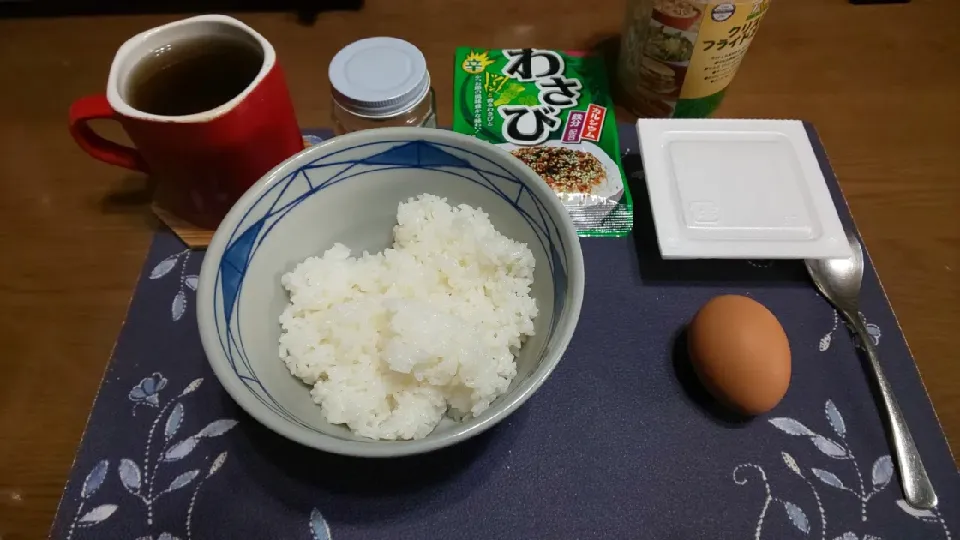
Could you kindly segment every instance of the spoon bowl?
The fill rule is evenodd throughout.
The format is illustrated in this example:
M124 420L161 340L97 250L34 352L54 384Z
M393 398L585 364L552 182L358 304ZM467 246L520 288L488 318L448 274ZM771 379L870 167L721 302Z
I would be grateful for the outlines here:
M847 232L847 237L853 254L850 258L836 259L810 259L805 261L808 272L818 290L833 304L844 312L846 307L857 307L864 269L864 263L862 247L854 233Z

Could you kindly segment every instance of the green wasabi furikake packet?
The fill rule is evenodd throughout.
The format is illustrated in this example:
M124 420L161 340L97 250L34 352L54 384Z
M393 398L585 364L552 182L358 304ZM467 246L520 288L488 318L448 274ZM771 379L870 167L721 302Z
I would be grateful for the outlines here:
M633 202L622 168L616 122L603 59L594 55L538 49L478 49L461 47L457 49L454 80L454 130L495 144L507 150L530 166L556 193L570 213L580 236L618 237L628 234L633 225Z

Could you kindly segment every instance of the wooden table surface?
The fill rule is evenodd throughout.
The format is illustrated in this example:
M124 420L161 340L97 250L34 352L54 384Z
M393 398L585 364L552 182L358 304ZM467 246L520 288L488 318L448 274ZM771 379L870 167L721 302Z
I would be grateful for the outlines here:
M0 377L0 539L45 538L156 223L148 211L144 177L90 159L75 146L66 129L66 110L74 98L103 90L113 52L129 35L177 18L172 15L0 20L0 220L0 250L6 260L0 267L0 336L5 350ZM817 125L952 446L960 448L960 355L953 339L960 324L960 134L957 123L960 118L960 43L955 39L960 3L955 0L916 0L906 5L854 6L843 0L775 0L718 116L732 117L802 118ZM328 126L329 102L326 66L339 47L364 36L391 35L415 42L426 54L436 90L441 124L450 124L453 48L458 45L504 47L585 48L617 35L623 2L544 1L369 0L363 11L322 14L313 26L298 25L293 14L238 14L274 43L284 67L302 126ZM119 137L117 126L103 125L103 132Z

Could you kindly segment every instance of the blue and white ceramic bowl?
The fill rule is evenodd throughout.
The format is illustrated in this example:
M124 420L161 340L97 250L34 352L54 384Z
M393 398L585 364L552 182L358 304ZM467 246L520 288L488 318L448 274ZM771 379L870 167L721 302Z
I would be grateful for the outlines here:
M204 259L196 300L202 343L212 368L227 391L250 415L273 430L297 442L326 451L357 456L382 457L416 454L443 447L476 435L508 416L536 391L554 369L568 345L578 321L584 290L584 271L581 249L571 220L550 188L516 158L489 144L470 137L436 129L396 128L365 131L338 137L305 150L273 169L241 198L218 228ZM478 417L459 422L445 419L429 437L414 441L376 441L353 435L347 427L326 423L304 384L292 376L279 358L279 317L288 300L279 280L308 256L319 255L339 241L355 251L377 252L391 245L398 203L424 193L446 197L449 203L482 207L498 231L529 246L537 260L533 291L541 314L535 319L536 334L524 344L517 359L518 373L509 390Z

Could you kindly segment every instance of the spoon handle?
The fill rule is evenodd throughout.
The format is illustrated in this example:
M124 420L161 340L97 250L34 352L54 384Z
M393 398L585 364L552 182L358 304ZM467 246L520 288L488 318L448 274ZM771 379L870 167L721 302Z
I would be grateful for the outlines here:
M912 506L919 509L931 509L937 505L937 498L900 408L895 398L891 387L879 364L877 351L863 319L858 312L845 312L865 348L884 403L892 435L895 456L901 476L902 486L906 501Z

